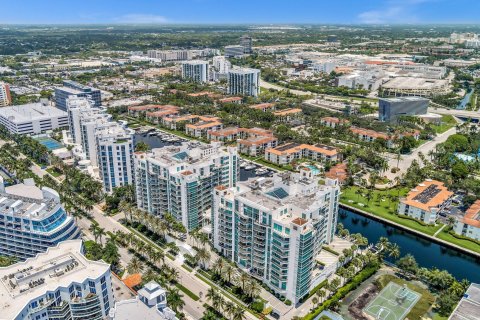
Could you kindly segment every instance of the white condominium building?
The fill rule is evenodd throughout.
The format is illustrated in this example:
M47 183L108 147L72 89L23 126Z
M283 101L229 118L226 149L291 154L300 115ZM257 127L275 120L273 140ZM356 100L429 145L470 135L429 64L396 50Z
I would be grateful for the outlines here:
M113 188L133 184L133 139L132 134L128 129L124 128L115 122L110 122L109 124L101 127L96 130L96 141L98 157L98 165L102 181L106 192L112 192Z
M67 99L67 104L68 116L70 124L70 133L74 143L79 146L82 160L89 160L92 167L98 167L99 177L103 182L104 188L106 192L111 192L114 187L124 186L133 182L133 134L131 130L112 120L110 115L105 113L105 109L94 107L93 102L83 98Z
M57 192L47 187L39 188L35 186L33 179L27 179L22 183L13 186L5 187L3 180L0 176L0 254L15 257L21 260L32 257L65 240L80 238L80 232L73 218L67 214L60 201L60 198ZM0 309L0 319L2 314Z
M212 218L212 231L214 247L224 256L233 261L253 276L261 280L278 294L285 297L295 303L308 294L311 289L320 282L318 276L319 272L315 259L320 252L323 245L332 241L337 226L338 205L340 190L336 180L326 179L326 185L319 185L319 180L309 171L303 170L299 173L279 173L270 178L255 178L239 184L235 187L217 186L213 195Z
M209 77L208 73L209 66L207 61L197 60L187 61L182 63L182 78L191 80L191 81L203 83L208 81Z
M228 73L231 67L231 63L223 56L216 56L212 59L214 70L221 74L225 74Z
M228 93L232 95L244 95L257 97L260 92L260 86L259 82L260 78L260 70L256 69L246 68L238 68L229 71L228 76Z
M8 267L0 268L0 319L29 320L76 320L85 319L98 320L105 319L114 303L111 279L110 265L101 261L89 261L83 254L82 240L69 240L61 243L54 247L49 248L47 252L39 254L35 257Z
M206 212L211 207L213 187L220 185L235 187L239 178L239 170L237 150L235 147L225 147L219 142L208 144L190 142L177 146L154 149L149 153L135 153L135 176L138 207L155 215L161 215L166 212L170 213L188 229L192 230L203 225ZM205 218L210 219L209 214Z

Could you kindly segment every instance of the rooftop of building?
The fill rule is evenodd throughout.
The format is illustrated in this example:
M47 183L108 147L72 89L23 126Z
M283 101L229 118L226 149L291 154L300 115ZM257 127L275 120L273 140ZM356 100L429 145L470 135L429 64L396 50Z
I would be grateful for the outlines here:
M312 145L306 144L302 144L291 142L292 143L287 143L274 148L267 149L267 153L268 152L278 155L286 155L303 151L304 149L319 153L329 156L334 156L338 153L337 149L331 146L326 145L322 144Z
M272 113L276 116L283 116L293 114L302 113L302 109L298 108L286 108L288 109L279 110Z
M230 70L229 73L234 74L247 74L256 73L260 73L260 71L259 69L239 67L237 67Z
M0 192L0 212L3 214L7 214L22 217L36 218L41 219L43 215L50 213L52 209L59 204L59 196L57 192L52 189L45 187L41 189L37 187L32 179L27 179L22 183L7 187L6 187L4 192ZM3 184L3 179L0 179L0 184Z
M222 124L220 121L216 120L211 120L203 121L203 120L196 123L191 124L187 124L186 127L192 129L206 129L218 126Z
M218 100L218 102L222 103L226 103L240 101L244 100L240 97L236 97L237 96L233 97L229 97L223 98Z
M110 268L109 264L99 261L89 261L82 253L82 240L68 240L60 243L55 247L50 247L47 251L25 261L17 263L7 267L0 268L0 313L2 318L9 319L14 319L30 301L45 294L48 291L54 291L60 287L68 287L74 282L78 283L87 279L95 279L108 272Z
M448 80L436 79L431 79L415 77L397 77L390 80L381 86L384 88L391 89L407 89L428 90L435 89L445 87L448 85Z
M326 116L328 117L322 117L321 120L325 122L334 123L349 123L349 120L345 119L341 119L336 117L330 117Z
M379 98L379 101L396 102L405 102L420 101L424 101L428 102L429 100L429 99L421 97L409 96L406 96L402 97L397 97L383 98Z
M477 317L480 313L480 284L472 283L467 290L451 315L450 314L449 320L470 320L479 319Z
M64 111L52 106L47 103L42 103L33 103L21 105L4 107L0 108L0 116L7 119L12 122L17 123L21 123L36 120L50 119L53 117L67 117L67 113Z
M440 206L452 196L453 192L449 191L444 185L444 183L436 180L427 179L422 183L417 186L409 192L405 198L400 200L407 205L421 209L427 211L431 208Z
M135 153L137 159L147 159L145 158L156 160L160 162L164 165L174 165L182 163L191 164L195 164L200 162L203 160L208 160L222 152L223 143L217 142L213 142L209 144L198 142L190 142L184 142L180 145L176 146L166 146L162 148L154 148L148 153ZM211 150L216 148L216 152Z
M459 219L464 223L474 227L480 228L480 200L476 200L466 211L464 216Z
M251 105L248 107L254 109L259 110L268 109L272 109L276 106L275 105L274 103L261 103L259 104Z

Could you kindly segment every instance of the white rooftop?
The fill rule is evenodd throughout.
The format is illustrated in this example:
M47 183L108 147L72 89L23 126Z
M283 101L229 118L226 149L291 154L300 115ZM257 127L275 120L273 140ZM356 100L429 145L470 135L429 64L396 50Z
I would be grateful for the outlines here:
M434 89L444 87L448 85L448 80L435 79L431 79L412 77L396 77L383 84L383 88L396 89Z
M47 251L25 261L6 267L0 269L0 314L2 319L14 319L31 300L44 295L48 291L53 291L60 287L67 287L74 282L81 282L88 278L93 279L98 278L109 270L109 264L99 261L89 261L81 252L82 244L82 240L79 239L75 240L68 240L60 243L55 247L51 247Z
M14 106L0 108L0 116L9 119L9 121L16 123L22 123L34 120L52 119L50 118L54 117L66 117L67 113L50 105L46 105L41 103L32 103L29 104Z

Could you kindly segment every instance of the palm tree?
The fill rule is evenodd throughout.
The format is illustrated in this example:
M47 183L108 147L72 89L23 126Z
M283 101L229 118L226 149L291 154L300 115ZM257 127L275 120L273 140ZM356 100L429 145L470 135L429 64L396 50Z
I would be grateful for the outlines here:
M97 233L100 240L100 242L103 246L103 242L102 239L105 234L106 236L105 228L98 227L97 229Z
M124 214L125 218L125 222L129 222L129 216L131 219L131 214L133 209L133 205L130 203L124 200L121 200L118 207L120 211L122 211Z
M242 320L246 319L245 313L245 309L239 306L237 306L232 318L232 320Z
M215 262L212 267L214 273L219 274L221 274L226 263L225 262L223 258L219 257Z
M453 216L449 216L447 220L447 224L450 228L451 227L455 224L456 220Z
M89 228L88 230L89 230L94 237L95 242L97 242L98 238L98 224L94 223L92 223Z
M316 291L316 295L319 297L321 302L323 302L323 298L324 299L326 295L326 291L324 289L320 289Z
M393 258L396 259L398 259L400 256L400 249L398 245L399 244L394 243L389 245L387 249L388 249L388 255Z
M233 317L234 314L236 310L236 306L233 302L229 301L225 302L225 303L223 307L223 310L227 318Z
M226 264L223 269L222 272L222 278L229 283L232 283L232 279L235 275L235 269L232 265L228 264Z
M220 301L222 298L219 294L215 289L211 287L211 288L208 289L206 296L207 300L208 300L211 302L212 306L215 310L220 310L221 301Z
M243 272L241 272L238 277L237 280L240 285L241 289L245 292L246 284L250 279L250 277L247 273Z
M254 298L258 297L260 293L262 288L260 284L255 280L254 279L250 279L247 283L246 288L246 295L253 299Z
M312 302L315 308L318 304L319 302L319 299L318 298L314 296L312 299Z
M144 266L142 262L136 257L133 257L130 261L127 266L127 271L128 269L129 274L133 274L140 273L144 270Z
M177 288L170 288L168 292L167 298L167 302L169 306L173 311L178 312L178 310L184 309L183 308L185 304L186 303L182 300L183 296Z
M198 251L196 256L201 265L201 266L204 270L206 266L206 263L210 261L211 255L209 251L207 249L203 248Z

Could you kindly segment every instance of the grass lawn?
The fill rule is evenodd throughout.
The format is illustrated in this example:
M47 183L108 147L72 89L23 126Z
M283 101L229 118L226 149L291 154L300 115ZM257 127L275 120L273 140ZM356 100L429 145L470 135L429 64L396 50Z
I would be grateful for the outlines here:
M436 237L443 240L447 241L465 248L475 252L480 253L480 245L474 241L470 241L466 239L461 239L456 237L449 233L450 228L444 228Z
M182 264L182 268L183 268L189 272L192 272L192 268L191 268L185 264Z
M57 177L61 176L63 174L57 170L53 168L49 168L45 170L52 175L52 176Z
M183 284L177 283L176 286L194 301L198 301L200 298L194 293L187 288L182 285Z
M442 117L441 124L437 125L432 125L432 126L438 135L448 130L456 125L457 123L453 117L454 116L448 115L442 115Z
M398 197L398 193L402 197L408 193L409 189L407 188L394 188L387 190L373 190L373 195L368 205L365 196L368 190L364 190L363 195L355 194L359 187L355 186L354 186L343 189L340 202L345 204L362 210L397 223L432 236L442 225L430 226L423 225L415 220L404 218L396 214L399 200ZM395 199L389 200L387 196L390 194L395 196ZM381 195L385 196L384 201L379 201L379 196Z
M435 300L434 295L427 289L420 286L391 275L381 275L377 280L381 287L382 290L388 283L393 282L401 286L405 284L409 289L421 294L420 298L407 315L408 319L420 319L429 311Z

